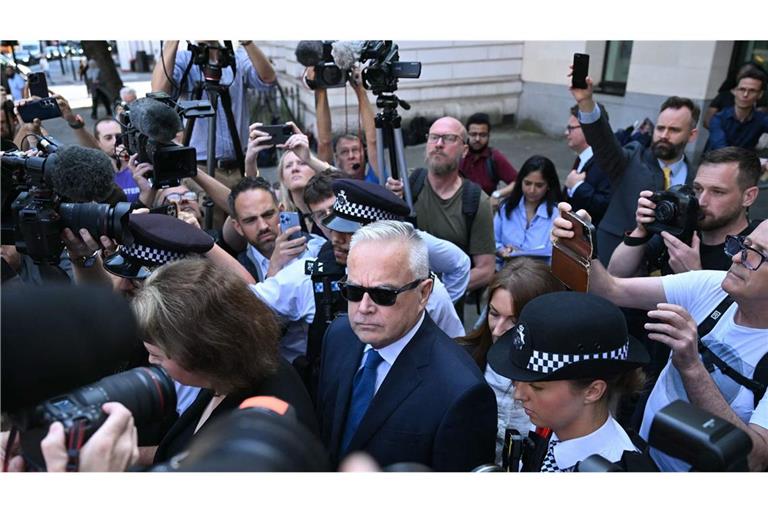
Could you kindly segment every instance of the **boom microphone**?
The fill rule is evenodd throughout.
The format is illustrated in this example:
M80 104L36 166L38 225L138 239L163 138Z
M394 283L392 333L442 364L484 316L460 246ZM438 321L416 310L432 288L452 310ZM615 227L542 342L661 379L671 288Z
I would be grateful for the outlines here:
M100 150L73 145L59 150L48 159L53 160L50 172L46 173L46 178L57 193L69 200L77 202L103 201L114 191L114 172L110 158Z
M172 142L176 135L182 128L181 118L173 108L166 104L151 98L140 98L131 103L129 111L130 124L134 127L142 134L155 141L168 144Z
M1 411L13 413L59 394L95 381L107 375L126 369L128 361L135 360L139 350L143 349L139 343L135 320L127 302L108 288L63 285L48 287L15 287L4 290L2 304L2 336L0 355L3 364L1 376Z
M314 66L323 60L323 45L322 41L307 40L303 40L298 43L295 51L295 55L299 63L306 67Z

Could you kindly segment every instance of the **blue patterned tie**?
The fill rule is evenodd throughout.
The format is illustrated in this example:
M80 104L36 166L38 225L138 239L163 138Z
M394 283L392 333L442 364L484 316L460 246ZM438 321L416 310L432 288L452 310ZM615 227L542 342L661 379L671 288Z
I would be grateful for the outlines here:
M368 350L363 367L358 370L354 378L352 392L346 424L342 440L342 451L345 451L365 414L374 395L376 379L376 369L383 359L379 353L375 350Z

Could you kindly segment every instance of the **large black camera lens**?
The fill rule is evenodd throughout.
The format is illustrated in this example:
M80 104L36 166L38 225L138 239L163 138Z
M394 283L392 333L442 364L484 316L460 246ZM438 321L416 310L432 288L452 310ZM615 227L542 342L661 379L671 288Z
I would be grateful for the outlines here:
M70 394L79 404L98 405L112 401L121 403L132 412L136 426L146 425L164 418L176 408L176 396L174 383L161 367L151 367L141 367L104 378L92 384L74 391Z
M91 235L97 238L102 235L122 241L123 232L127 229L129 213L132 205L127 202L119 202L114 207L108 204L92 203L61 203L59 210L64 227L68 227L76 232L83 228L87 229Z
M655 219L659 222L668 223L672 223L678 214L678 206L674 202L667 200L663 200L656 204L655 215Z

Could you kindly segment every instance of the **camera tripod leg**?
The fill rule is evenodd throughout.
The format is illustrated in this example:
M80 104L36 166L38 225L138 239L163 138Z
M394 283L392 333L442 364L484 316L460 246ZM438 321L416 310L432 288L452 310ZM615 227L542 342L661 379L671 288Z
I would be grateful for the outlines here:
M231 140L234 150L236 160L240 169L241 177L245 176L244 159L244 154L236 123L233 116L231 98L228 89L221 89L220 95L226 119Z

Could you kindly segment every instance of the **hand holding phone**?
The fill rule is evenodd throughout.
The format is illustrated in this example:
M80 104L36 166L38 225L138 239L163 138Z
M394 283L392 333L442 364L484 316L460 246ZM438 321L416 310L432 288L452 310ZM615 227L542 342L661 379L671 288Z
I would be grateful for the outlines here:
M298 212L280 212L280 227L281 233L285 233L289 228L296 226L301 226ZM303 236L301 231L297 231L288 237L289 240L294 240Z
M34 119L45 120L61 117L62 113L56 99L51 97L39 99L26 102L17 106L18 114L25 123L32 123Z
M46 77L43 72L34 72L27 75L27 80L30 96L36 96L40 98L45 98L49 96L49 92Z
M561 216L572 223L574 235L571 239L561 238L553 245L551 268L553 274L570 289L574 291L587 292L589 285L589 275L593 250L593 235L595 228L591 223L570 212L561 212Z
M572 81L572 88L583 89L587 89L588 87L586 80L589 68L589 54L574 53L573 58Z
M257 130L267 133L273 138L267 142L274 145L283 144L294 134L292 127L287 124L281 124L279 125L265 125L257 127Z

